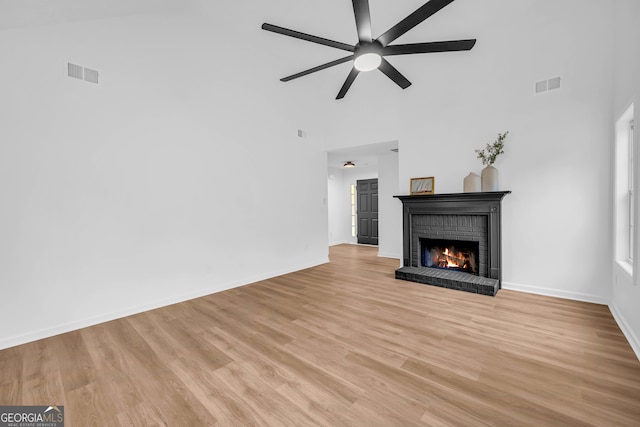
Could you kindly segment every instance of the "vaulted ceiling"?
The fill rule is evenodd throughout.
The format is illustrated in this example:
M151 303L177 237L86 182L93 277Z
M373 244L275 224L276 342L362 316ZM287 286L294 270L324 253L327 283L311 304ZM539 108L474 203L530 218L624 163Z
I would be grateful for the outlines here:
M182 8L186 6L188 2L177 0L110 0L106 1L98 0L0 0L0 28L17 28L38 25L44 25L93 19L101 19Z

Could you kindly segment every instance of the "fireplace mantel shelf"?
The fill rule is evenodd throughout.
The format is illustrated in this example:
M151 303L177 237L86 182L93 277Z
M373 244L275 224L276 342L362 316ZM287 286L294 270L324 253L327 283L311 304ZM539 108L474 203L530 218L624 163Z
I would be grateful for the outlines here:
M459 201L482 200L500 200L505 196L511 193L511 191L499 191L495 192L482 192L460 193L433 194L415 195L397 195L393 197L403 201L408 200L429 200L433 201L437 200L448 201Z

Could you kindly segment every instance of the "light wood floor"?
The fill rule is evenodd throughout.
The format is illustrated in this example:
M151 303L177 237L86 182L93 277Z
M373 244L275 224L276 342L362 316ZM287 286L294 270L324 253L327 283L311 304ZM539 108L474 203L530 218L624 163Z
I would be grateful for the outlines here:
M501 290L495 298L394 280L397 261L376 258L376 248L343 245L331 249L329 264L21 346L0 351L0 404L64 405L68 426L166 425L170 426L247 425L400 426L640 426L640 365L606 306L570 301Z

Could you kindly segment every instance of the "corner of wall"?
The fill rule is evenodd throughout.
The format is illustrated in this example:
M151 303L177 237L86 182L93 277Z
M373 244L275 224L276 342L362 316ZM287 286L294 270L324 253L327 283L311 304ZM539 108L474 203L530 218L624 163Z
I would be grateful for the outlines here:
M621 312L617 307L615 303L611 303L609 306L610 311L621 330L629 343L639 361L640 361L640 340L635 334L624 317Z

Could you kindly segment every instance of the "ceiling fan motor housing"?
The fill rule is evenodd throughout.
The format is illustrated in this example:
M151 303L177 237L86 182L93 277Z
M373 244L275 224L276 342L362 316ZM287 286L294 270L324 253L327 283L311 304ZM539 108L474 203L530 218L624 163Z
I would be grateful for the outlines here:
M362 55L369 53L373 53L377 54L381 56L383 55L383 47L377 40L370 43L360 42L355 47L354 55L356 58Z

